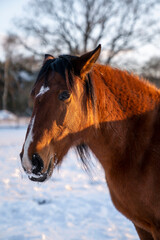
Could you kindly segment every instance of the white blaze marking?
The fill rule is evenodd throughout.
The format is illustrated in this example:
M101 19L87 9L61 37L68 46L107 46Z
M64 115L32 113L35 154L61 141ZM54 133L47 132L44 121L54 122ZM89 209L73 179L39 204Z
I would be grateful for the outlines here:
M31 162L30 162L28 154L28 150L30 145L33 140L33 134L32 132L34 124L35 118L35 116L34 116L31 121L30 125L30 129L24 145L24 151L22 161L22 163L25 169L29 172L31 172L32 166Z
M39 92L36 96L37 97L44 94L45 93L49 90L51 89L48 87L46 87L42 86Z

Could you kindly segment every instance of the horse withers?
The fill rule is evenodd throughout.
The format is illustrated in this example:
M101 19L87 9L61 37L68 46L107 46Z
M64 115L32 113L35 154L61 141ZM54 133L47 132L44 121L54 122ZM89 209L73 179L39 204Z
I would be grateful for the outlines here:
M99 45L96 49L81 56L62 55L55 59L52 55L46 55L43 64L31 93L34 102L34 106L32 115L21 154L21 159L22 165L31 180L41 182L49 178L52 174L54 168L62 163L64 156L72 146L76 147L84 164L88 165L86 161L88 146L95 155L103 167L105 172L106 181L108 185L113 203L118 210L133 222L141 240L160 240L160 126L160 91L148 82L130 73L95 63L100 54L101 46Z

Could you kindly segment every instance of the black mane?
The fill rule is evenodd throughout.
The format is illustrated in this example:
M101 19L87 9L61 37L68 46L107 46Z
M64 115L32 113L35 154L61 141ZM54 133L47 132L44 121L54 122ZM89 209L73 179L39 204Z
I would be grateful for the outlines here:
M48 75L50 70L57 72L66 80L66 69L68 70L68 74L69 80L70 85L73 86L73 81L71 72L73 72L73 68L69 59L69 55L62 55L58 58L50 59L45 62L41 69L39 73L36 81L35 84L40 80L43 78L44 78L44 85L47 86L48 82Z

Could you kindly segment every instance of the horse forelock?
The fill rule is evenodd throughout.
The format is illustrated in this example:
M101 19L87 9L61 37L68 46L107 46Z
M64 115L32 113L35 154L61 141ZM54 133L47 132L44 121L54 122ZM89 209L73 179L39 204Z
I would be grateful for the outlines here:
M50 70L54 72L54 71L60 74L63 78L66 83L66 79L67 79L71 88L73 88L73 79L72 74L73 70L72 65L70 61L69 55L62 55L57 58L47 60L44 64L40 70L39 74L38 75L35 83L33 87L33 91L36 86L37 83L43 79L44 80L43 85L44 83L44 87L46 87L48 86L48 82L49 72ZM68 76L66 77L66 72Z

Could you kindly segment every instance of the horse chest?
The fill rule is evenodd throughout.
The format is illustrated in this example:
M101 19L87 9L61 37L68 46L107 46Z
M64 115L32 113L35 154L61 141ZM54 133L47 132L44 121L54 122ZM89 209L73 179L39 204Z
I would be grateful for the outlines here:
M139 204L136 204L135 201L134 194L132 194L129 188L129 186L124 185L124 186L117 184L116 188L112 183L108 183L108 185L112 201L117 210L120 212L133 222L141 223L141 213Z
M116 208L125 215L130 218L137 212L139 212L140 207L141 209L141 203L142 205L140 198L141 198L140 193L140 186L138 183L138 176L139 174L136 175L132 169L126 166L123 167L125 168L118 168L118 171L115 167L112 169L107 169L106 174L106 179L110 192L112 200Z

